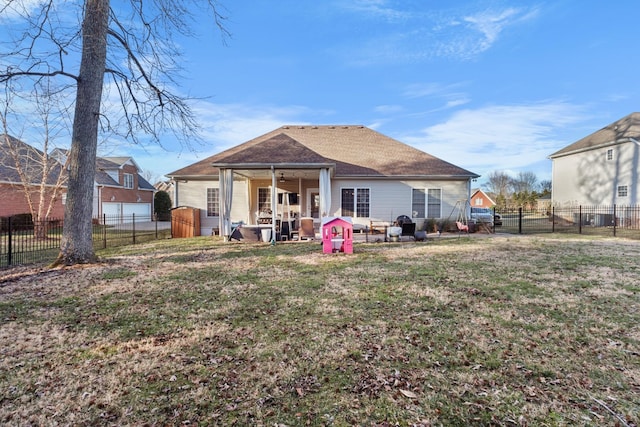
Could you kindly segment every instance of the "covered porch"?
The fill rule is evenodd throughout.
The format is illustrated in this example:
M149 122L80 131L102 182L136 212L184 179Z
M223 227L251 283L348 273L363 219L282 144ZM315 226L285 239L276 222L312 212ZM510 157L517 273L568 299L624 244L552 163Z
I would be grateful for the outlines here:
M335 164L327 163L259 163L242 164L236 163L214 163L213 166L219 169L219 230L225 241L250 237L254 240L267 238L273 245L276 241L296 239L313 239L319 230L322 217L331 216L331 183L335 170ZM244 182L246 189L246 195L243 199L234 201L234 182ZM238 202L246 206L237 206Z

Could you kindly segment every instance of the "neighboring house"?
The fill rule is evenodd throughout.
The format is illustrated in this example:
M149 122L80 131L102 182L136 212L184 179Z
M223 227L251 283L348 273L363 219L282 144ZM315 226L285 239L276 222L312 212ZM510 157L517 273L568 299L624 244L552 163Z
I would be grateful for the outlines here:
M640 201L640 168L640 113L635 112L550 155L553 164L552 181L552 202L554 206L577 205L637 205Z
M162 191L167 192L169 196L173 207L174 205L175 207L174 200L174 196L175 192L174 188L175 184L173 181L169 180L165 181L160 181L155 183L154 186L157 191Z
M43 176L43 168L42 161L44 157L44 152L13 137L2 134L0 138L0 217L6 217L18 214L31 213L26 195L27 191L31 192L34 209L37 213L40 200L40 187ZM51 158L53 164L46 178L46 182L43 209L47 209L51 204L50 218L62 218L64 213L63 203L66 191L66 187L56 184L62 167L55 159ZM9 151L15 149L19 157L23 171L24 169L27 183L23 183L23 179L20 176L14 158ZM7 141L7 137L10 141L11 149ZM60 189L55 192L55 188Z
M472 194L470 199L470 203L471 207L476 207L491 208L496 205L495 201L486 193L480 189L472 190Z
M134 214L143 220L150 220L153 212L153 197L156 190L151 184L140 175L140 169L131 157L96 157L96 172L94 184L93 207L93 217L102 218L105 214L111 222L114 217L127 218ZM68 150L57 149L52 154L63 163L68 155Z
M539 212L543 212L547 213L551 211L552 203L552 201L551 194L545 194L537 199L536 207Z
M353 217L354 229L365 227L376 221L393 222L399 215L409 215L421 227L426 218L456 218L458 210L470 196L470 184L478 175L402 143L363 126L285 126L166 175L175 182L174 206L189 206L202 209L201 224L202 234L210 234L212 229L220 227L224 231L231 221L252 224L271 222L272 214L283 220L296 220L301 217L312 217L317 231L322 217Z

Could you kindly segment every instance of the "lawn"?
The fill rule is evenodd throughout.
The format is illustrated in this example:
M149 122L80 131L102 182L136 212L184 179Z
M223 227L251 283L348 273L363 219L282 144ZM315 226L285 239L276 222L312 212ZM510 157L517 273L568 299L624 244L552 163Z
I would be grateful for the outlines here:
M225 244L210 237L158 241L101 251L103 263L49 271L32 266L0 271L0 425L224 425L289 426L307 425L418 426L443 425L604 425L637 426L640 422L640 241L594 237L547 235L444 238L422 242L356 244L353 255L323 255L318 243L256 244Z

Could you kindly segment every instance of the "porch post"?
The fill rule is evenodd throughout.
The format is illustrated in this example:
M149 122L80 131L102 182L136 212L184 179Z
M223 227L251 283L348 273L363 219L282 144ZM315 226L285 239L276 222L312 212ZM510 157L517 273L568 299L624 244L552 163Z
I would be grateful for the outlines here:
M276 206L277 208L277 195L276 178L275 169L273 165L271 166L272 178L271 203L272 219L271 244L275 244L276 240L276 229L277 211Z

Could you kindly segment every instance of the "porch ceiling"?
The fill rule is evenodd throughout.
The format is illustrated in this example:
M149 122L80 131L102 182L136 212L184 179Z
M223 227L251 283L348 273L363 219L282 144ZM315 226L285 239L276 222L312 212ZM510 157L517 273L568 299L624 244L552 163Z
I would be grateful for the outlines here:
M320 169L301 169L297 168L293 169L283 168L275 168L276 179L280 180L280 176L284 176L284 180L290 181L298 180L299 178L317 180L319 179ZM245 169L239 168L237 169L233 168L234 174L250 179L271 179L271 169Z

